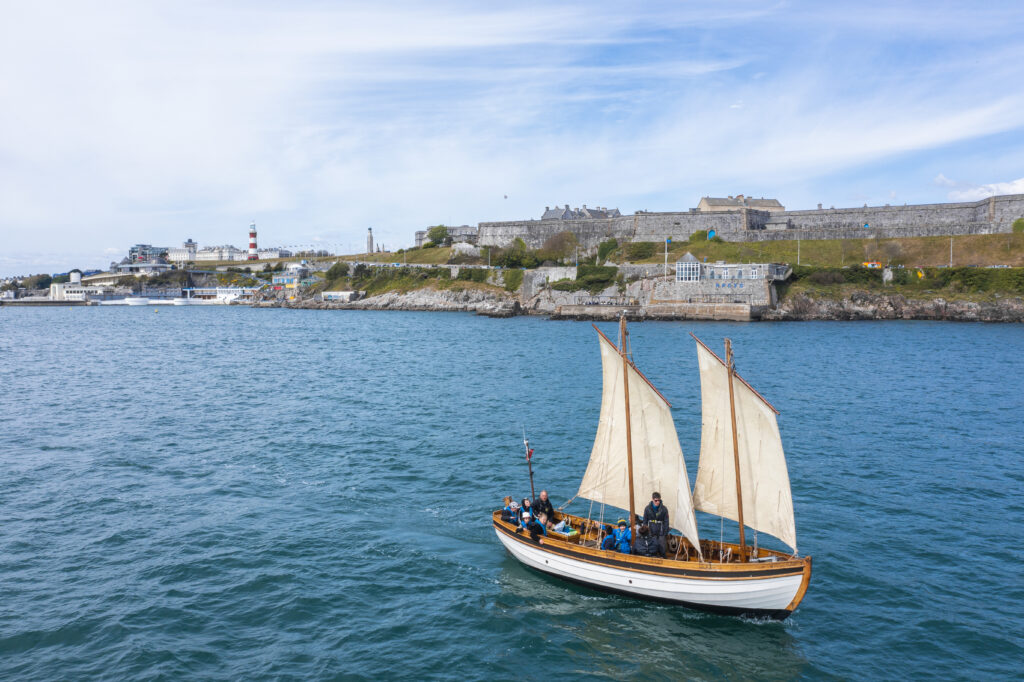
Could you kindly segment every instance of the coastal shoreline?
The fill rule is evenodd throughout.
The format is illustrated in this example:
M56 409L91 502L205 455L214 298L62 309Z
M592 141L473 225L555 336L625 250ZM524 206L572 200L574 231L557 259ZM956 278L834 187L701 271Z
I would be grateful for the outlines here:
M557 320L604 321L615 319L624 312L629 320L672 321L846 321L901 320L1024 323L1024 298L1014 297L981 302L943 299L910 299L900 294L876 293L858 290L840 298L817 297L802 293L783 298L775 308L757 309L746 320L738 315L649 310L638 306L561 306L552 310L522 303L514 294L503 295L492 291L461 290L457 291L424 288L402 293L390 292L351 302L318 301L313 299L290 301L279 300L256 302L251 307L320 310L393 310L423 312L469 312L491 317L537 316Z

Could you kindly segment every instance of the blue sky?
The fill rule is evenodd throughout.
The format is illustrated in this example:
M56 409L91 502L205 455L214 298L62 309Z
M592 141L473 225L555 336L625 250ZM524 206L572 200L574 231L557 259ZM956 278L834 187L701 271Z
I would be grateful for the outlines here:
M704 195L776 196L789 208L956 201L1024 190L1024 3L551 3L118 2L5 4L0 41L0 275L104 266L137 241L171 246L191 237L202 245L245 244L249 220L256 220L262 246L318 244L349 251L362 245L368 225L388 247L409 246L415 231L431 224L538 217L546 204L618 207L622 212L688 209Z

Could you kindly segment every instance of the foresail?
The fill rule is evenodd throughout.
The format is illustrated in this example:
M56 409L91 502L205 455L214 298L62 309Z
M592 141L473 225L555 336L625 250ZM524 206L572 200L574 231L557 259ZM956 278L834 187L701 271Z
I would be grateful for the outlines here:
M796 534L789 476L774 410L738 376L733 382L744 516L745 525L780 539L796 552ZM699 466L693 494L693 504L696 509L738 522L738 517L728 380L728 370L721 360L698 342L697 347L701 384L702 406L702 433Z
M629 382L634 491L638 515L642 514L652 492L659 491L670 516L671 526L677 529L700 550L687 472L670 407L638 371L629 365ZM623 369L623 361L616 348L603 336L599 334L603 372L603 388L600 419L590 460L578 493L580 497L623 509L629 509Z

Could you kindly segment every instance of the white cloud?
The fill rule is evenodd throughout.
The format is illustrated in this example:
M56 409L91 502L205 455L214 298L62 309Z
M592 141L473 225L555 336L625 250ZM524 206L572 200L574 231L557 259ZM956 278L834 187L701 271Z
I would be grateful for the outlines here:
M262 245L325 243L361 246L368 225L386 245L406 245L425 224L535 217L545 204L567 203L667 210L692 206L700 195L766 186L816 185L825 176L1002 132L1017 135L1024 124L1024 93L1005 87L1024 78L1024 48L1012 37L1019 9L986 9L971 23L947 20L945 12L927 12L918 37L941 45L901 64L892 64L893 32L843 8L655 3L627 13L616 3L489 5L451 3L235 4L123 2L93 6L56 2L19 3L8 8L0 28L0 222L8 258L0 268L38 262L43 244L59 243L66 252L52 254L53 264L102 265L111 259L104 246L142 242L170 245L191 236L204 244L244 241L249 220L256 219ZM920 12L880 7L890 26L910 25ZM959 50L957 22L988 37L982 46L967 37ZM822 34L821 21L836 29Z
M992 196L1015 194L1024 194L1024 177L1015 180L978 185L973 185L966 183L953 183L962 185L962 188L950 191L948 197L954 201L967 201L980 200Z

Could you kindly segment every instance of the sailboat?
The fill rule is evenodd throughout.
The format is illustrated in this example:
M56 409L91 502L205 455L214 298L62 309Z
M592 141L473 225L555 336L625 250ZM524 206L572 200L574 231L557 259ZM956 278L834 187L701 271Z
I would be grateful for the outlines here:
M726 339L724 361L695 335L701 384L702 428L698 472L692 492L669 402L631 360L625 317L620 320L620 342L618 347L596 327L602 359L603 389L599 421L591 456L576 496L599 506L628 510L633 538L637 536L636 502L659 490L672 522L665 557L651 557L600 549L602 521L557 511L553 521L566 521L569 533L550 532L535 539L502 516L501 509L492 513L492 524L501 543L520 562L542 572L592 588L717 613L780 620L787 618L804 599L811 576L811 556L798 556L790 482L774 407L735 372L730 339ZM695 510L704 512L738 524L739 543L698 536ZM790 548L789 552L758 547L757 533L772 535ZM746 528L755 530L753 547L746 543Z

